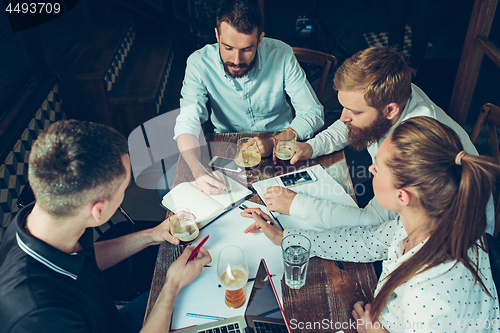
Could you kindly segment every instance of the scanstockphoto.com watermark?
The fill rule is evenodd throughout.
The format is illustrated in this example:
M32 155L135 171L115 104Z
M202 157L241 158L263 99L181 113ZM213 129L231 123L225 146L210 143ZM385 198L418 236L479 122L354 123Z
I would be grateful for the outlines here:
M373 322L366 322L362 319L350 319L349 321L341 322L335 321L328 319L324 319L320 321L299 321L296 319L291 319L289 323L292 330L298 329L302 331L307 330L315 331L320 330L336 331L349 329L356 330L358 326L365 326L369 329L376 329L389 328L419 331L429 331L429 329L447 328L452 329L461 329L463 330L472 329L476 330L481 329L487 330L500 328L500 319L472 319L438 320L438 319L426 322L406 322L392 323L381 321Z

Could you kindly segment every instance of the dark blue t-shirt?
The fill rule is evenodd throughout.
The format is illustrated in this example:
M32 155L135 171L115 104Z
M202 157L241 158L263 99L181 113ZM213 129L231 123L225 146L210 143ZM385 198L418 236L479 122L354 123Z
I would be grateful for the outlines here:
M48 332L52 333L63 332L127 332L125 325L105 285L102 272L97 266L93 243L93 230L88 228L79 240L82 250L73 254L65 253L32 236L25 228L26 218L33 208L32 204L22 209L9 225L0 245L0 332Z

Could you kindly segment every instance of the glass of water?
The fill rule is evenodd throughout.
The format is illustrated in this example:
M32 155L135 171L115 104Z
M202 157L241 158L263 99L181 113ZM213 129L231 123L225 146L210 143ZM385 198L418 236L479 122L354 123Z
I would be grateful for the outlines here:
M308 238L302 235L292 234L284 238L281 243L282 254L285 274L285 282L290 289L299 289L305 285L311 244Z

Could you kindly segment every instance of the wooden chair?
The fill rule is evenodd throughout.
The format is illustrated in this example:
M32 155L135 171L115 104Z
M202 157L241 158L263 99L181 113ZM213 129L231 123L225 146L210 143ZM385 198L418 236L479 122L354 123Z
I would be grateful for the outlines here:
M489 103L483 105L476 123L470 136L471 141L474 145L482 129L485 122L486 122L489 135L489 139L491 146L492 155L496 160L499 165L500 163L500 152L496 128L500 128L500 107L499 107ZM500 190L498 182L494 194L494 200L495 214L496 218L494 235L496 238L500 230Z
M500 153L496 128L500 128L500 107L499 107L489 103L483 105L478 118L471 134L470 139L474 145L483 127L485 121L486 121L488 130L490 143L491 145L492 155L497 161L500 165Z
M450 103L448 113L462 126L465 124L474 92L481 67L482 60L484 55L490 58L496 65L500 67L500 48L489 39L490 32L499 0L475 0L463 49Z
M304 63L311 64L316 66L323 67L322 75L316 92L318 98L320 102L322 102L322 98L328 74L331 68L336 66L337 61L335 57L332 55L317 51L295 47L293 47L294 54L299 62Z

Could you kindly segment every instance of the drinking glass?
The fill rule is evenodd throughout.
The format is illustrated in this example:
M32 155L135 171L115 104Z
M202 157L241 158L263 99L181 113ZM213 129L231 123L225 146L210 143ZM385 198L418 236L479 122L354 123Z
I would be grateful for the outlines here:
M170 233L175 237L179 238L182 244L189 244L197 238L199 234L199 229L194 216L188 208L184 207L178 207L173 210L174 216L171 217L170 222Z
M292 289L299 289L305 285L310 252L310 248L311 244L308 238L302 235L292 234L283 239L281 245L285 275L285 284Z
M248 277L248 269L244 255L243 250L237 246L225 246L219 253L217 268L217 274L222 286L226 289L225 296L225 302L228 307L233 308L238 308L245 304L246 297L242 287L247 283Z
M275 155L278 159L286 161L291 159L294 153L297 139L297 134L293 130L286 128L276 130L273 134Z
M258 180L258 176L252 173L252 170L256 168L260 164L261 160L261 155L256 140L249 137L245 137L238 140L237 144L238 148L235 159L236 164L242 167L247 171L239 176L243 181L252 182Z

